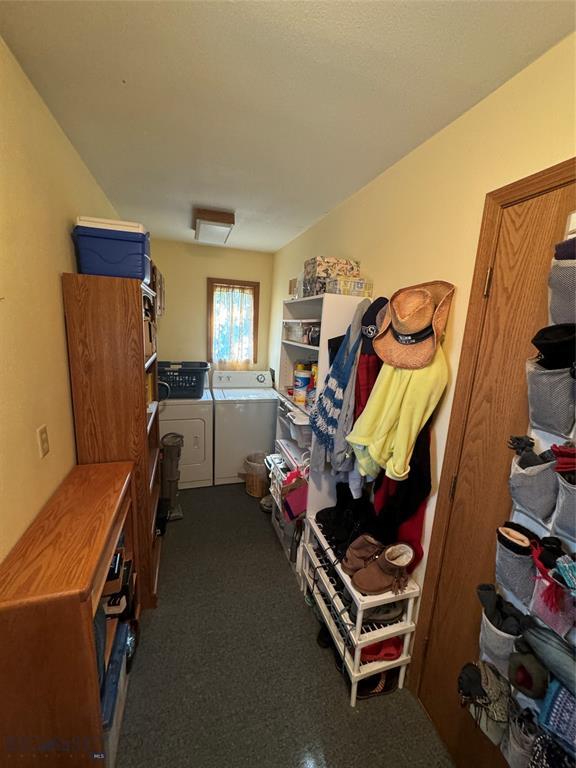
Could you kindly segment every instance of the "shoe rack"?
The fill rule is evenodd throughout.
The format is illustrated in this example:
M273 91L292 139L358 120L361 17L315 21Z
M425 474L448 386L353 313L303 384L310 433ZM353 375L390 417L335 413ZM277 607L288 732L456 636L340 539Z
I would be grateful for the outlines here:
M312 597L331 635L351 684L350 705L355 707L358 681L390 669L399 668L399 688L403 687L407 667L410 662L410 638L415 629L414 615L415 603L420 593L419 585L410 578L404 591L396 596L391 590L377 595L364 595L353 586L350 578L343 570L335 554L313 518L307 518L301 549L301 574L305 592ZM399 636L403 637L402 653L398 659L391 661L364 662L361 658L362 648L383 640ZM403 614L396 622L389 624L363 622L364 612L368 609L394 602L402 602L404 606ZM348 607L352 600L356 609L356 621L352 620Z

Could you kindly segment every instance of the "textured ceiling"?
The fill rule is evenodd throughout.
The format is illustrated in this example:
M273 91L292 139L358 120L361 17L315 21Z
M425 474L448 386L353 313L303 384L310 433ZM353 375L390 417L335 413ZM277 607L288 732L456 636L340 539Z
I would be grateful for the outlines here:
M155 236L191 241L191 205L235 208L237 224L227 245L275 251L363 185L514 75L574 28L573 2L508 0L344 2L293 2L280 0L265 2L91 2L27 2L0 2L0 31L45 101L121 215L144 222Z

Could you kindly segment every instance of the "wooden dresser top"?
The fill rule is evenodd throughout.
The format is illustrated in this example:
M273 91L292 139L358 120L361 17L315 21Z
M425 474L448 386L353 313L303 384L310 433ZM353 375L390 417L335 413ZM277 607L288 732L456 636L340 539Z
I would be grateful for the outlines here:
M0 609L7 604L43 599L50 595L78 593L81 600L88 598L108 568L120 529L122 502L126 494L130 495L129 486L133 465L130 461L109 463L78 465L74 467L36 517L0 566Z

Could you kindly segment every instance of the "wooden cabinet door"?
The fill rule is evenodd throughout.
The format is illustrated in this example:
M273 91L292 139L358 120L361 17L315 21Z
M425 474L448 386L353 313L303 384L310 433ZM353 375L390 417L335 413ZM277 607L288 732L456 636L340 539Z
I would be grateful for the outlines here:
M475 369L468 391L469 399L460 425L451 424L450 433L462 437L455 490L442 545L435 549L442 559L437 572L437 588L421 671L419 696L458 766L469 768L506 765L500 753L478 729L469 713L460 707L457 692L458 674L464 663L477 660L481 609L476 594L477 584L495 582L495 529L508 518L511 510L508 482L512 453L507 447L508 436L525 434L528 423L525 362L536 353L530 341L538 329L548 324L548 277L554 244L562 240L568 213L576 208L574 182L501 209L490 283L485 314L478 312L478 323L483 322L474 361ZM443 503L449 504L446 492Z

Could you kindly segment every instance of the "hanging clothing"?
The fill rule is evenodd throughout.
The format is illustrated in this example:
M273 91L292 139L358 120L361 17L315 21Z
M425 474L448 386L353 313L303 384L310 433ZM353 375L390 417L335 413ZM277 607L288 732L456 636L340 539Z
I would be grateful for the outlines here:
M418 434L433 412L445 389L448 379L447 365L442 347L439 345L430 365L419 369L402 369L383 364L366 407L347 438L355 453L361 474L377 476L383 467L389 477L396 480L404 480L408 477L411 457Z
M363 316L361 328L362 336L362 343L358 365L356 381L354 420L358 419L366 405L383 363L374 350L373 341L377 335L379 320L388 303L388 299L384 297L377 297L370 305Z
M346 471L353 466L352 454L346 441L346 437L352 426L354 418L354 393L357 363L361 339L361 317L369 304L369 300L364 300L358 306L342 343L326 377L323 388L318 397L310 415L310 425L316 437L312 449L310 465L312 469L321 470L327 459L336 471Z
M422 538L425 520L425 514L427 506L427 498L422 501L414 515L400 525L398 529L397 541L411 545L414 552L414 559L407 568L408 573L412 573L422 559L424 554L422 543Z
M355 404L354 417L356 421L359 418L363 411L367 403L378 376L383 363L377 355L371 353L365 354L361 353L358 364L355 391Z
M358 304L350 326L350 338L357 340L348 383L344 392L341 411L334 437L334 445L329 457L333 470L337 472L348 472L354 467L355 459L353 452L345 439L352 429L355 419L355 394L358 364L360 352L362 318L366 310L370 305L370 300L366 299Z
M422 503L426 502L431 491L430 442L430 425L428 422L418 435L412 456L409 475L406 480L399 482L389 477L382 472L376 482L374 492L374 506L375 512L378 517L378 526L379 540L386 544L401 541L412 543L400 538L400 529L402 525L416 515Z

